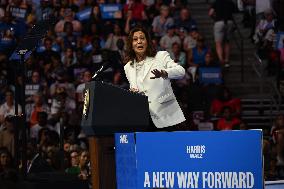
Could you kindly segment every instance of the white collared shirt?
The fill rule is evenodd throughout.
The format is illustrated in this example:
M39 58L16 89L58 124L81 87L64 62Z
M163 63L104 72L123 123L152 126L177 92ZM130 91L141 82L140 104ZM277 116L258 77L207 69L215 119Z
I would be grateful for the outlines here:
M140 92L144 92L144 87L143 78L145 70L145 63L146 63L144 59L143 61L138 62L136 61L135 60L136 68L136 79L137 87L139 91Z
M8 103L6 102L0 106L0 115L3 115L4 117L4 118L9 115L13 115L14 117L15 113L15 105L14 103L12 107L10 107L6 104ZM21 106L19 104L18 106L18 114L21 114L22 112Z

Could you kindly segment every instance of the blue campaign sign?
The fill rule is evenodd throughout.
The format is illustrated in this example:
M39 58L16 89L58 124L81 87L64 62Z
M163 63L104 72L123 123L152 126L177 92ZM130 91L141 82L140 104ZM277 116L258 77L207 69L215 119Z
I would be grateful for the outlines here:
M101 13L103 19L121 19L122 17L122 5L120 4L99 4Z
M200 67L199 70L199 77L200 83L205 84L219 84L223 83L222 76L221 68L219 67Z
M176 189L181 188L242 188L263 189L262 162L262 131L252 130L250 131L231 131L175 132L136 133L136 138L137 181L137 189L154 188L172 188Z
M115 134L115 145L116 157L115 155L116 163L116 171L117 185L117 189L136 189L136 180L137 176L136 175L137 171L136 166L135 143L134 137L135 139L134 133L119 133Z
M92 8L87 8L81 11L76 14L76 18L80 21L83 21L89 19L91 14Z

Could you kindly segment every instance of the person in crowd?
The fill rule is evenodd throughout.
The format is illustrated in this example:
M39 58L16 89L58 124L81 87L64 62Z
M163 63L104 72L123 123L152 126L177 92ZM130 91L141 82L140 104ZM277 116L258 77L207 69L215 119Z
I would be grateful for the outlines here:
M105 44L105 48L108 49L115 51L118 51L119 50L119 46L118 48L117 43L119 39L123 40L123 41L125 45L126 40L126 36L123 35L121 27L119 24L114 24L113 27L113 32L109 34L108 38L107 39Z
M44 66L51 63L51 58L53 57L60 56L59 53L52 48L53 44L53 39L49 37L46 37L44 40L43 44L44 46L44 51L37 54L36 58L39 64L43 66Z
M75 99L75 87L73 83L69 80L69 76L66 70L62 69L64 70L59 70L58 74L57 72L56 75L56 80L55 82L51 84L50 89L50 93L51 97L52 97L59 92L60 93L61 91L65 91L70 98Z
M84 72L88 70L92 73L92 66L89 54L82 49L83 48L78 48L76 51L76 56L77 62L74 64L70 65L67 69L67 71L71 81L72 81L75 86L77 86L81 84L83 80L83 76Z
M64 25L63 31L64 35L58 39L59 42L62 50L66 50L66 48L70 48L75 49L80 45L78 44L81 38L77 35L75 35L73 27L73 24L70 22L65 22Z
M82 30L82 25L80 21L74 19L74 12L69 8L65 8L67 9L64 9L63 19L57 22L54 29L58 37L59 36L63 36L64 32L64 26L66 22L71 22L73 26L73 29L75 33L80 34Z
M61 62L63 63L64 67L68 68L69 67L72 65L76 64L77 62L77 58L73 48L71 47L73 46L69 46L65 48L64 52L61 57Z
M171 52L170 50L170 55L173 60L180 65L184 67L186 66L186 56L185 52L183 52L181 48L181 44L180 44L176 42L175 41L172 45Z
M38 113L41 112L46 112L49 116L50 114L50 108L48 104L46 103L45 102L44 96L42 92L38 91L33 96L33 103L27 104L26 107L26 117L28 122L30 123L30 127L32 127L36 124L38 123Z
M6 90L5 97L5 101L0 107L0 121L1 125L5 120L5 117L9 115L13 115L13 116L15 115L15 111L14 96L14 92L12 90L8 90L7 92ZM18 115L20 115L22 111L21 107L18 103Z
M232 37L232 33L234 28L233 25L233 13L236 12L236 7L232 0L216 0L212 5L209 11L209 16L213 18L215 22L214 25L214 35L217 53L220 63L226 67L230 66L229 62L230 54L230 41Z
M170 10L168 6L164 5L163 4L160 8L160 15L154 17L152 24L154 36L160 38L165 35L167 31L167 27L173 25L174 25L174 21L172 17L170 15Z
M48 88L47 84L40 76L40 72L36 70L35 69L32 73L32 75L31 80L26 83L25 87L25 91L26 103L32 103L33 99L33 95L37 93L38 91L42 91L45 94L47 94Z
M242 0L244 8L244 14L243 23L245 27L250 27L251 29L251 31L249 37L252 38L252 36L253 36L256 24L256 12L255 10L256 0Z
M89 163L90 163L89 152L86 150L82 150L79 155L79 165L80 171L79 178L83 180L87 180L89 178L90 174L90 170Z
M58 72L59 73L61 73L64 69L63 64L62 64L60 55L59 54L51 57L51 62L47 64L43 67L43 75L48 86L50 87L53 83L57 81ZM48 97L50 93L49 89L46 94Z
M178 124L185 121L185 118L172 90L170 82L171 79L182 79L185 73L185 71L183 67L175 63L170 57L169 53L165 51L156 52L153 48L151 41L150 35L146 29L138 27L131 30L127 42L126 58L125 60L126 64L124 68L126 76L130 84L130 90L148 96L150 114L152 122L152 129L163 128L173 126ZM169 129L175 129L174 126Z
M205 55L205 61L204 65L199 66L196 72L196 77L198 81L198 83L204 86L206 86L209 84L214 84L219 85L223 83L223 77L222 70L219 64L214 58L211 51L208 51ZM212 74L210 79L208 78L206 79L206 77L204 78L204 74L206 75L206 73L213 73L210 71L213 71L214 75L214 77L212 77Z
M179 11L180 15L175 21L175 25L176 23L177 28L182 28L180 27L187 28L191 28L195 27L195 28L197 27L197 23L196 22L191 16L190 11L188 7L184 7Z
M123 10L126 16L129 9L130 10L132 11L132 18L136 21L142 21L147 19L147 16L145 12L145 8L146 8L144 4L140 2L142 1L140 0L129 0L128 3L125 4L123 9L125 10Z
M274 124L271 129L271 134L273 142L276 146L276 155L277 165L282 166L284 166L284 115L280 114L275 119Z
M71 115L74 110L76 109L76 105L75 100L69 97L68 96L67 92L62 88L58 90L56 94L52 100L51 109L51 114L52 118L58 118L58 116L60 116L62 112L66 111L67 112Z
M255 29L255 33L253 37L254 41L257 45L260 48L265 49L267 48L269 44L273 42L275 38L277 26L276 19L274 19L274 17L273 13L271 9L269 9L265 11L264 16L265 14L265 19L260 20L259 24L257 25Z
M93 46L91 53L90 51L90 56L91 60L90 61L93 65L94 71L96 71L100 68L102 61L102 49L100 44L100 40L97 36L97 38L94 38L92 42L92 46Z
M153 4L147 7L145 11L148 19L150 24L151 23L152 23L153 20L155 16L158 16L159 14L160 7L163 5L164 1L162 0L155 0Z
M231 93L228 88L224 87L222 87L219 92L218 97L212 101L210 109L210 112L211 116L215 117L219 117L222 115L222 111L225 106L229 106L231 109L231 114L236 117L240 116L241 108L240 98L233 98Z
M217 130L230 130L237 129L239 127L240 121L240 120L232 115L232 108L228 106L224 106L222 111L223 115L221 119L218 120L217 125Z
M48 119L48 114L45 112L37 112L37 124L33 125L30 130L30 137L34 139L36 139L36 141L38 141L38 137L39 131L43 128L47 128L51 130L53 129L51 125L49 125L47 121Z
M92 78L92 73L88 70L86 70L83 74L83 76L82 83L77 86L76 91L76 101L79 103L83 102L83 92L85 88L85 84L86 82L90 82Z
M4 147L10 152L13 157L15 156L16 149L15 142L15 128L14 117L12 116L7 116L5 119L4 125L3 126L3 130L0 131L0 147Z
M195 78L198 67L206 65L205 64L205 59L206 55L209 50L207 46L205 44L204 38L200 36L197 39L197 46L190 50L189 48L187 55L187 63L189 67L188 70L191 74L193 79L194 82L196 78Z
M74 150L70 152L70 167L65 170L66 173L70 174L79 175L80 173L80 169L79 165L80 161L79 152L75 150Z
M218 62L214 57L212 52L211 51L207 51L206 55L205 56L205 65L204 63L203 67L218 67L220 66Z
M159 38L155 37L153 37L152 40L153 47L158 51L162 51L162 48L159 43Z
M177 36L179 36L181 43L182 45L184 41L184 40L188 35L188 34L187 30L189 29L182 27L176 27L175 32ZM182 48L183 50L183 45L181 46Z
M54 15L54 8L53 10L52 5L50 1L48 0L40 0L40 4L36 6L35 7L36 16L35 17L37 21L47 20L53 17Z
M12 155L11 154L8 149L4 147L0 147L0 175L1 175L6 171L12 168L14 168L13 163Z
M171 52L172 48L172 44L175 43L181 44L181 41L178 35L175 34L175 29L177 28L173 25L169 25L167 28L167 34L163 36L160 40L160 46L161 46L163 50L165 50L169 52Z

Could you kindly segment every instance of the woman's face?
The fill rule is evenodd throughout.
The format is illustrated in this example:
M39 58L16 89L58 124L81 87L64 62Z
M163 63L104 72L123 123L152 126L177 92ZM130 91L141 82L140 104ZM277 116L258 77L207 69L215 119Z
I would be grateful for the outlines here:
M180 52L180 48L179 44L174 44L172 47L173 54L174 53L179 53Z
M9 164L10 160L8 154L4 153L1 153L0 156L0 165L5 166L7 166Z
M78 166L79 162L79 161L78 153L77 152L73 152L70 154L71 162L71 166Z
M145 55L146 50L148 45L147 40L145 34L141 31L136 31L138 32L134 32L132 42L132 47L136 55Z
M80 163L85 165L86 164L87 164L89 159L89 155L88 152L85 151L81 153L80 158Z
M165 8L161 10L161 16L166 17L169 15L169 9L167 8Z

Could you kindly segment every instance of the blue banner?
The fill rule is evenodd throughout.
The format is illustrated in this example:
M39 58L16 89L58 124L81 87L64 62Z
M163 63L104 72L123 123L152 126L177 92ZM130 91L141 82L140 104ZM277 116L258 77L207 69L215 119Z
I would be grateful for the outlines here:
M79 21L83 21L89 19L91 14L92 8L89 8L85 9L77 13L76 12L76 17Z
M205 84L219 84L223 83L221 71L221 68L219 67L200 67L199 70L199 79L200 83Z
M117 185L117 189L136 189L136 184L137 186L136 180L137 176L136 175L137 171L136 166L135 142L135 138L134 133L117 133L119 134L115 134L115 144L116 158L115 156L116 162L116 171Z
M122 5L120 4L99 4L101 13L103 19L121 19L122 17Z
M177 189L182 188L240 188L263 189L262 162L262 131L251 130L249 131L230 131L174 132L136 133L136 153L135 151L136 161L137 181L136 189L171 188ZM117 176L118 185L122 178ZM128 164L118 166L128 166ZM118 151L115 153L118 155ZM127 153L131 153L129 150ZM133 167L133 164L129 164Z

